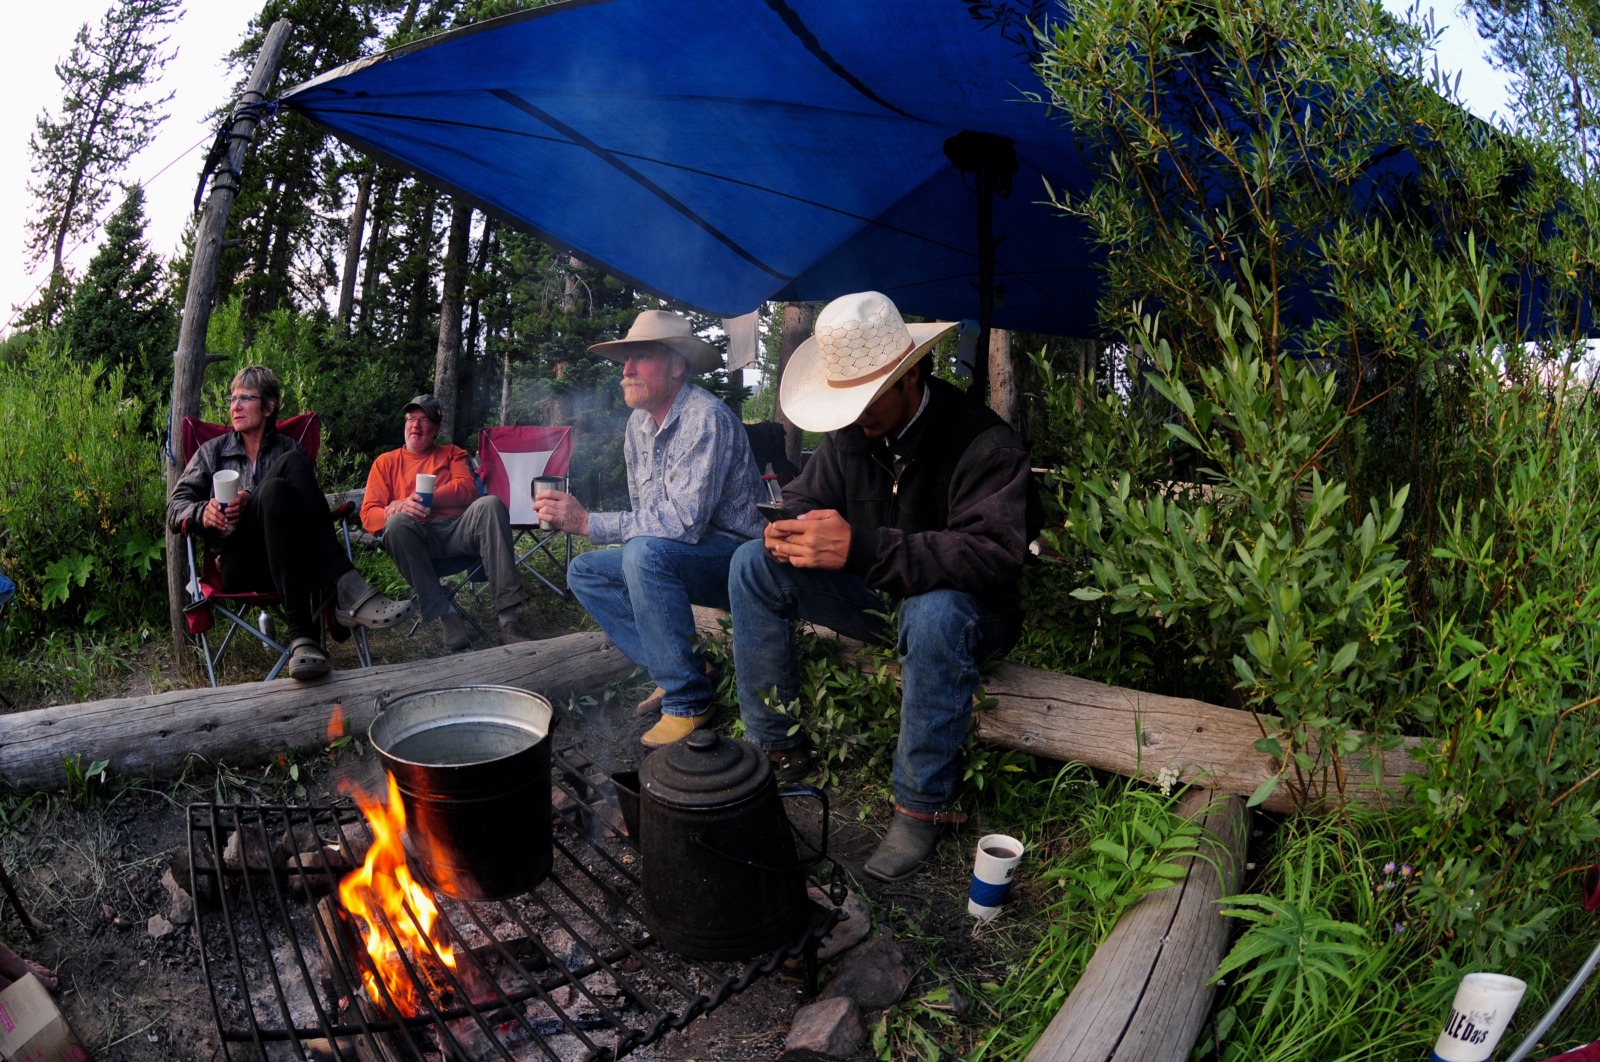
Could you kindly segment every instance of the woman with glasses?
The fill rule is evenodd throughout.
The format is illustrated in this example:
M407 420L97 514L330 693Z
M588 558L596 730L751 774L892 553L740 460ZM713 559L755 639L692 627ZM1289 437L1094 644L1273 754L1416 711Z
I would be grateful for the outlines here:
M384 628L408 617L412 605L383 596L360 576L339 544L324 495L307 456L296 441L277 432L276 421L282 386L267 366L253 365L241 369L232 380L229 404L233 431L202 444L171 491L166 515L169 528L180 533L186 522L202 527L209 548L219 557L223 589L240 592L276 592L281 596L290 642L289 676L302 681L326 676L329 667L312 611L311 587L328 584L336 586L336 619L346 627ZM237 498L224 507L213 495L213 475L228 468L239 473Z

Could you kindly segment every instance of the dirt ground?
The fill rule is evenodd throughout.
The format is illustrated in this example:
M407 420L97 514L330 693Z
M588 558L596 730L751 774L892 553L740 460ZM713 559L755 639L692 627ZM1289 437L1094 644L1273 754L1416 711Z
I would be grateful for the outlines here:
M338 776L355 771L371 778L377 757L347 748L335 758L315 750L265 768L196 763L180 782L114 788L103 794L11 796L0 802L0 855L40 933L31 940L11 905L5 903L0 932L19 951L59 970L62 980L61 1007L99 1062L162 1062L252 1057L250 1048L222 1050L192 926L181 926L161 937L151 935L151 918L168 912L169 897L161 878L170 866L182 880L188 864L186 807L194 802L322 804L335 803ZM891 933L923 967L907 996L912 999L953 972L969 984L1003 979L1008 965L1027 955L1033 895L1025 874L1005 916L993 923L976 923L964 910L972 848L984 825L974 821L943 843L928 869L907 882L891 885L867 879L859 870L886 825L888 810L848 780L831 789L834 855L847 870L851 886L866 898L878 930ZM628 1056L637 1059L746 1060L776 1058L795 1010L806 1001L798 978L767 977L683 1030ZM632 706L641 691L629 690L562 720L557 742L574 743L607 771L634 768L645 754L637 739L650 721L635 718ZM150 683L148 673L130 676L128 694ZM573 628L565 615L547 633L564 633ZM983 1025L981 1013L968 1017L967 1032ZM152 658L149 673L173 672ZM430 638L424 630L411 643Z

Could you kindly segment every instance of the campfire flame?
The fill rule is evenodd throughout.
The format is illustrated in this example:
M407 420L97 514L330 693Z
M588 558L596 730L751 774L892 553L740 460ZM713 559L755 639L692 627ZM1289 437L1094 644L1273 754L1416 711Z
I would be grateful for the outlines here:
M457 966L454 952L443 931L433 931L439 912L431 893L411 878L402 843L405 827L405 815L396 781L389 773L387 805L354 786L348 790L367 820L374 838L362 866L345 877L339 885L339 898L345 910L364 922L363 943L371 961L371 969L361 971L368 998L377 1004L385 998L376 980L380 977L394 1003L404 1016L415 1016L423 1012L423 999L405 963L423 972L428 955L452 970Z

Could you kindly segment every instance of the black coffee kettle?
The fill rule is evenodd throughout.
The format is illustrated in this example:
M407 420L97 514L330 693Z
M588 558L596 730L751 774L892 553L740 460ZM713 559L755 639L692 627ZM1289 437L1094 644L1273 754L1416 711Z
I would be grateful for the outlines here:
M643 915L653 937L667 948L690 958L724 960L748 958L796 942L805 931L817 908L807 896L807 874L827 856L828 808L826 795L811 785L779 789L766 756L752 744L703 729L647 756L638 773L637 842L640 850ZM822 848L801 859L780 797L812 797L822 804ZM627 802L633 779L627 775L614 775L621 799Z

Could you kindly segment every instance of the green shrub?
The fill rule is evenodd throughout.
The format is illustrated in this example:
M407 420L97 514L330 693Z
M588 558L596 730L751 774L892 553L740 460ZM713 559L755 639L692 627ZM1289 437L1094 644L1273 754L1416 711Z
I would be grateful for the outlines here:
M16 363L0 364L0 422L6 425L0 476L0 565L19 586L3 636L9 645L24 634L99 624L127 629L160 622L165 615L163 521L165 482L157 442L140 431L143 404L129 394L122 370L105 371L99 364L80 365L46 343Z

